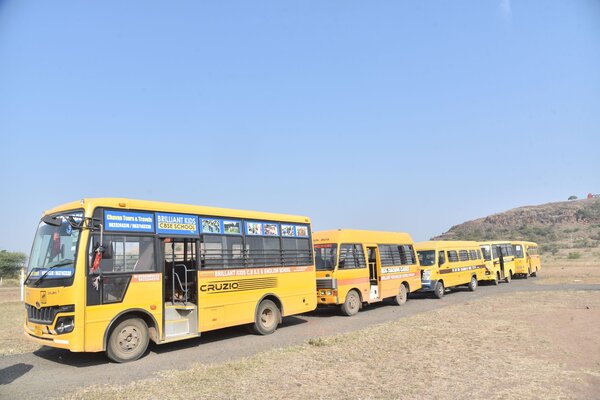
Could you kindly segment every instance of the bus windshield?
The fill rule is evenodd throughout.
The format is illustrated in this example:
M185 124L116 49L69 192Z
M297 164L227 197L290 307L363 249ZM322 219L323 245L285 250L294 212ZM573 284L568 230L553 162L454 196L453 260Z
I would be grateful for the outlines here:
M419 260L421 266L431 266L435 265L435 251L433 250L427 250L423 251L417 251Z
M314 245L315 255L315 262L317 270L333 270L337 263L337 244L318 244Z
M63 279L68 279L72 278L74 274L76 250L80 234L80 230L72 228L65 218L69 216L76 218L81 218L82 214L67 214L69 215L60 215L55 218L57 225L55 226L42 221L39 225L37 230L28 264L26 285L35 284L39 284L42 280Z

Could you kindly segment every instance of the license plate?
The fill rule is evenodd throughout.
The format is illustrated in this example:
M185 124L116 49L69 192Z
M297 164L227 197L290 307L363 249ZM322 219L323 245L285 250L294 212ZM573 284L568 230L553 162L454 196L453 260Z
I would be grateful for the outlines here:
M42 329L37 327L35 327L34 330L34 334L37 336L42 336Z

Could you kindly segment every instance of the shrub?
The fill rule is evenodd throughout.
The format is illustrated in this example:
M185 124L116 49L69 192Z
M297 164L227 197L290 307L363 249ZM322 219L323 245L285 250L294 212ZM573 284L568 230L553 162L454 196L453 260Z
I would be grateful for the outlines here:
M568 256L567 258L571 260L578 259L582 258L581 257L581 253L577 252L569 252Z
M555 255L558 253L559 249L557 245L555 244L545 244L540 246L540 249L543 254L546 253L552 253L550 254Z

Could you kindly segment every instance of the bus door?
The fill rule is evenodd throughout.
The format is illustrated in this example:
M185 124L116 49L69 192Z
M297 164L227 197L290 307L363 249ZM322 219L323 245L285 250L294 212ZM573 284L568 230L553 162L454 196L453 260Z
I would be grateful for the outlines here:
M496 249L499 261L500 269L500 279L504 279L505 275L505 267L503 255L501 246L496 246Z
M197 292L198 244L196 238L168 237L162 239L163 247L164 285L164 322L163 339L169 340L189 335L194 335L198 333L198 299Z
M379 298L380 289L379 286L379 281L378 277L379 275L378 271L379 267L378 262L378 250L377 246L367 246L368 262L369 271L370 293L370 301L375 300Z

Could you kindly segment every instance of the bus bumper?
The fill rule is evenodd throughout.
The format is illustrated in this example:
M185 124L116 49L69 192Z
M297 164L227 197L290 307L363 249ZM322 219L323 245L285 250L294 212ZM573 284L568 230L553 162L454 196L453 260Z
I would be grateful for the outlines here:
M329 289L319 289L317 292L317 297L318 305L335 305L339 304L338 301L337 290Z
M29 340L41 345L71 350L72 346L71 345L73 333L67 333L59 335L51 333L48 326L29 323L24 323L24 334L27 338Z
M434 280L422 280L421 283L421 289L418 290L418 292L430 292L434 290L436 285L437 285L438 280L436 279Z

